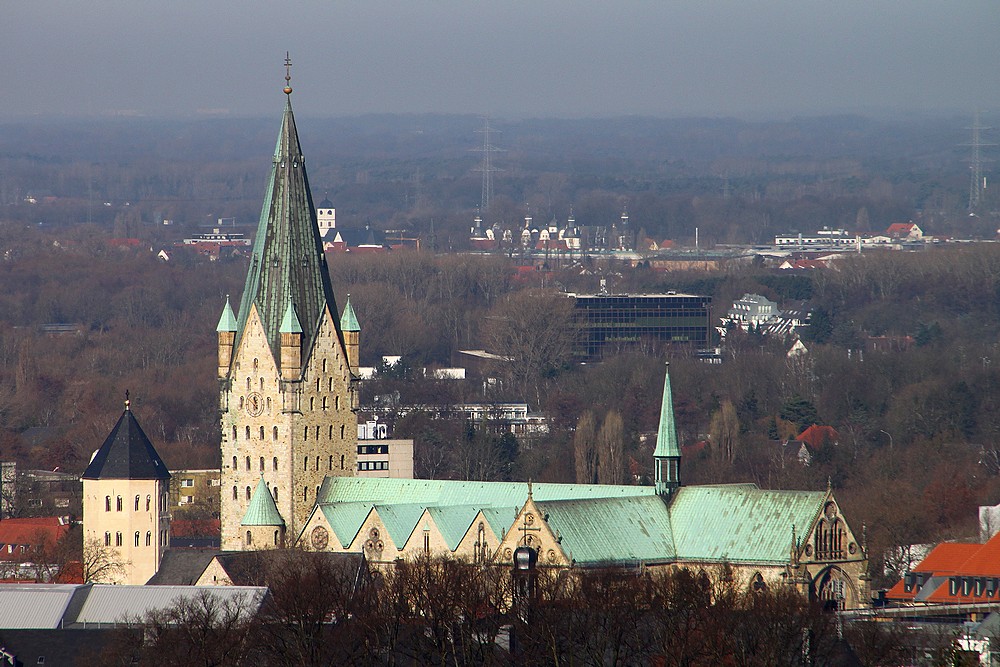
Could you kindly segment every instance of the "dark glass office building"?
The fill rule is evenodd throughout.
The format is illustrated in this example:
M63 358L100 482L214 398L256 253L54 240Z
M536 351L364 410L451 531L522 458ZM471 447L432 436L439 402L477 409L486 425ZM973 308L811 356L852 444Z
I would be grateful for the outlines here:
M658 347L680 345L691 348L692 352L710 346L710 322L711 297L669 293L663 294L628 294L620 295L600 294L586 295L574 294L568 295L575 299L576 324L580 329L577 355L582 360L595 360L637 345L650 345Z

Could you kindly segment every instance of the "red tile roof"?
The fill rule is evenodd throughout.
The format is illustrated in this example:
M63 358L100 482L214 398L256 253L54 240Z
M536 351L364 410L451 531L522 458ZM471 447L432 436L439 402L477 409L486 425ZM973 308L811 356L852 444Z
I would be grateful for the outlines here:
M932 591L920 590L915 586L906 592L905 579L898 582L887 592L886 598L901 601L914 601L919 594L921 602L932 603L945 603L987 601L996 600L1000 595L1000 591L995 591L993 597L987 597L985 593L976 596L974 583L967 594L963 594L960 584L956 594L952 594L949 578L954 577L985 578L1000 578L1000 532L984 544L964 543L943 543L934 548L923 560L912 569L913 573L930 575L932 579L923 585L935 585Z
M52 546L67 533L70 527L68 523L58 517L44 517L42 518L21 518L7 519L0 521L0 560L11 561L19 561L30 557L31 548L47 543Z
M814 450L818 449L826 445L831 445L836 444L839 438L838 432L832 426L824 426L813 424L797 436L796 440L804 442Z

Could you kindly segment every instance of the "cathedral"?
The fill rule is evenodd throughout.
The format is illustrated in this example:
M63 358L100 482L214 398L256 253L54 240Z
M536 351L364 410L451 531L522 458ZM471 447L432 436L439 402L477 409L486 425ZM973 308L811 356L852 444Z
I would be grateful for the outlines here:
M315 504L324 479L330 476L353 476L356 468L356 420L352 411L353 379L350 350L356 355L356 332L352 351L340 324L339 314L330 281L306 171L306 159L301 150L291 106L291 86L285 86L286 103L239 311L235 314L227 299L218 327L218 375L220 386L222 489L220 504L221 545L224 550L259 549L261 527L246 523L261 520L254 498L267 491L277 511L270 515L270 547L281 546L284 537L296 538Z
M790 586L829 605L850 609L868 603L866 549L847 524L831 491L770 491L749 484L682 486L669 371L665 372L654 466L655 486L547 484L370 478L356 477L356 420L352 410L360 326L348 303L339 318L290 102L291 87L285 87L286 103L239 313L227 301L217 327L222 439L221 525L223 550L235 551L294 546L312 550L363 554L374 566L432 554L509 567L517 547L531 546L542 566L568 569L602 567L728 569L748 587Z
M219 398L221 420L221 546L224 552L295 547L316 551L362 554L375 567L411 558L442 556L510 568L518 548L531 547L540 566L565 570L614 567L635 570L684 567L727 574L748 588L790 587L830 607L855 608L869 604L866 543L849 526L830 488L823 491L762 490L753 484L683 486L669 370L665 368L652 486L364 478L357 476L357 422L353 412L360 326L349 301L339 316L328 272L290 101L291 87L285 86L285 107L244 290L237 313L227 299L217 327ZM87 542L114 548L133 567L123 581L141 583L155 573L168 543L169 517L165 503L168 472L126 405L125 412L85 473L84 519Z

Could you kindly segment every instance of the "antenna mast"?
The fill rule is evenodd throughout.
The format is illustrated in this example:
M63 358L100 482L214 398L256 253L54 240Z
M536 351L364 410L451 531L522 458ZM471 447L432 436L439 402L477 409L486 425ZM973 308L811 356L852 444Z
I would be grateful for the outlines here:
M974 115L973 126L966 128L972 131L972 142L966 146L971 147L971 156L967 160L970 164L970 187L968 205L968 209L972 214L979 208L986 186L985 178L983 174L983 163L993 161L982 157L982 149L994 145L982 142L981 132L992 128L981 125L980 113L977 109Z
M483 134L483 147L475 150L483 153L481 166L474 170L482 172L482 190L480 212L487 227L490 225L489 215L490 211L490 203L493 196L493 173L501 170L493 166L491 154L503 151L490 143L491 130L488 116L484 116L484 128L475 132Z

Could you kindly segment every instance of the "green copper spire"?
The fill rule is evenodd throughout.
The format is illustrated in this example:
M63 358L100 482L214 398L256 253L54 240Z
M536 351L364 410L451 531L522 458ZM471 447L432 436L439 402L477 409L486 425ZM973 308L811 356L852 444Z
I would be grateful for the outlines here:
M289 303L293 303L303 332L303 350L306 355L313 345L324 310L329 309L342 340L335 313L340 312L336 305L317 224L305 167L305 160L300 147L288 90L283 118L273 157L272 168L265 195L246 282L239 310L236 345L238 349L252 306L256 306L275 358L279 358L280 332L283 317Z
M343 313L340 322L341 330L347 332L360 332L361 329L350 301L350 294L348 294Z
M300 323L296 315L293 305L289 303L285 311L280 328L279 333L302 333L303 331Z
M224 309L217 326L217 332L233 332L237 331L237 320L231 307L229 299L229 295L227 295Z
M247 510L241 522L241 526L284 526L285 523L279 512L268 488L262 477L256 487Z
M669 364L667 362L661 406L661 410L656 447L654 451L654 469L657 492L661 494L669 494L680 485L679 478L679 466L681 455L677 439L674 417L671 387L669 373Z

